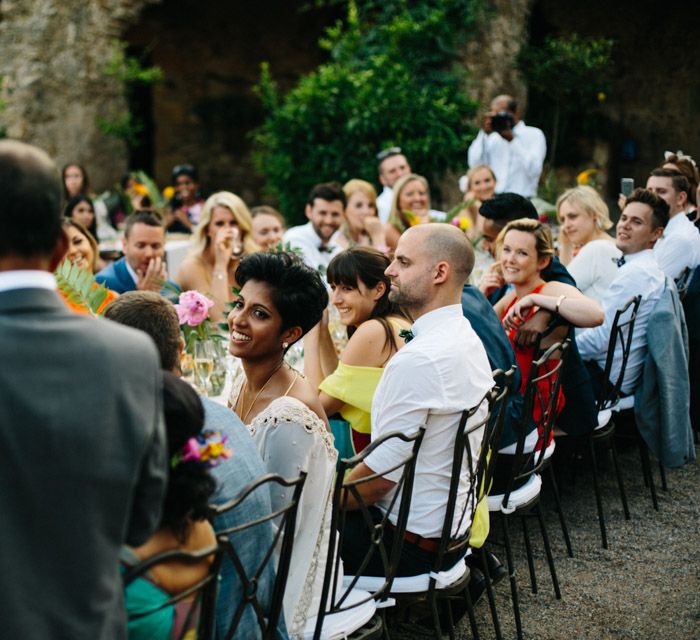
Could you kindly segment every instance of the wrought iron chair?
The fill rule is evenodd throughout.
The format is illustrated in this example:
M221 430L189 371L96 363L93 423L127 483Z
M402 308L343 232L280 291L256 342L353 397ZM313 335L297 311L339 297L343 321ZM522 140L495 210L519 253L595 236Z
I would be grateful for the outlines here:
M517 637L522 640L522 625L519 606L519 600L509 528L510 516L520 516L523 531L532 591L537 593L537 586L532 553L526 518L533 510L538 519L556 598L562 598L545 523L539 504L542 480L539 474L545 465L545 457L557 414L558 398L563 362L570 343L566 341L552 344L532 365L525 389L521 428L512 462L511 471L504 494L488 495L489 511L493 514L499 514L503 525L504 539ZM538 427L540 446L538 450L525 452L525 440L529 431L535 403L541 412ZM548 362L556 356L560 359L550 369ZM513 488L521 481L525 481L523 485Z
M679 300L683 302L688 291L688 287L691 277L693 271L690 267L686 267L680 275L675 280L676 287L678 292Z
M493 370L492 374L495 384L490 409L490 417L489 428L492 432L487 435L489 446L485 449L486 459L483 464L478 491L479 499L478 508L482 500L486 501L485 508L489 508L487 498L493 479L496 457L495 451L501 439L508 400L512 391L516 369L515 365L506 372L500 369ZM493 590L493 586L487 560L483 553L485 545L479 549L472 549L472 554L479 562L486 581L486 590L496 639L501 640L502 636L497 611Z
M353 457L340 459L334 490L331 526L326 567L319 611L312 629L307 628L306 637L316 640L339 637L367 640L387 633L383 616L376 616L376 610L394 604L388 597L401 555L411 499L416 461L425 430L421 428L411 435L393 431L371 442L369 446ZM345 576L341 587L339 579L343 569L340 554L346 533L346 524L350 503L357 506L363 522L371 533L371 542L355 576ZM392 441L400 441L411 445L410 452L390 469L348 481L345 475L366 459L369 454ZM377 511L371 512L362 495L362 487L383 475L401 469L400 473L389 505L378 520ZM375 557L379 557L383 570L383 576L374 578L362 576L362 572ZM385 539L386 529L391 529L393 534L390 545ZM362 586L361 581L367 581L368 585ZM395 515L395 521L390 520L391 515Z
M598 426L587 438L594 484L594 488L603 548L608 548L608 541L600 488L596 452L596 446L606 445L611 452L625 518L630 520L630 515L623 481L619 465L615 440L615 423L614 414L620 410L621 392L634 333L634 327L642 296L638 295L630 299L616 312L611 330L600 392L597 400ZM609 383L614 359L618 349L621 353L620 369L613 385ZM627 314L626 320L621 319Z
M433 571L426 574L395 578L390 587L389 596L400 604L426 603L430 612L430 618L435 636L441 638L443 625L447 627L450 638L454 638L453 601L465 605L474 638L479 637L468 587L470 571L463 557L449 569L442 569L446 555L467 555L473 517L483 489L492 476L488 474L489 462L494 457L489 455L502 430L505 401L515 369L506 374L495 372L499 377L503 376L502 386L492 390L473 408L463 411L456 431L451 470L451 477L441 535L437 544ZM459 489L464 486L465 479L468 489L460 506L457 501ZM498 625L492 591L490 599L496 626ZM441 620L437 605L443 601L445 617ZM475 417L486 402L488 406L483 416ZM491 421L491 410L497 411L497 417ZM473 443L478 438L478 449Z
M128 594L130 585L157 565L174 562L188 564L192 564L212 556L209 570L205 576L195 584L170 597L165 601L153 606L127 610L129 622L134 622L154 615L166 608L184 604L188 604L185 610L177 615L173 614L175 628L173 637L182 640L190 635L192 629L196 629L196 637L202 640L209 640L214 637L214 622L218 576L220 571L222 552L220 547L214 546L194 552L174 550L160 553L125 569L122 575L124 587Z
M222 562L230 562L243 586L243 599L236 607L225 636L226 640L234 638L246 608L251 606L261 631L262 640L273 640L276 636L279 619L282 611L283 597L287 580L294 539L296 519L300 496L306 479L306 473L302 472L299 477L288 480L274 474L267 474L253 481L235 498L224 504L212 506L211 509L214 517L243 505L247 497L257 490L291 489L291 493L285 505L249 522L217 532L217 538L223 553ZM273 523L274 534L261 562L250 574L236 550L235 536L243 532L255 536L255 528L269 522ZM277 563L271 599L269 603L260 600L258 590L262 576L266 573L269 563Z

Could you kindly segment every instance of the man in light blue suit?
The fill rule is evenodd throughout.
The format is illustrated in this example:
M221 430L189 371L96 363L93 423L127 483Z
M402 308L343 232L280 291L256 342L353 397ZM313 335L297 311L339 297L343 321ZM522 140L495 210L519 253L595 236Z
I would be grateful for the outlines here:
M202 396L205 413L204 430L219 431L228 438L227 443L233 450L233 456L210 470L217 482L217 489L213 500L214 504L223 504L236 497L249 483L265 474L264 466L254 443L243 423L233 411ZM140 330L151 336L160 354L162 369L181 375L180 356L184 344L180 334L177 313L172 305L155 292L126 292L106 308L105 315L109 319ZM223 567L217 606L217 637L224 637L236 610L243 598L242 587L231 563L226 561ZM272 530L259 525L248 531L240 532L233 540L237 552L249 575L259 566L272 541ZM271 512L269 491L254 491L239 508L221 515L214 523L215 530L220 531L244 524ZM255 639L261 636L252 607L248 606L237 629L236 637ZM275 570L270 565L258 584L258 599L263 603L270 603ZM278 638L287 638L283 616L279 617Z

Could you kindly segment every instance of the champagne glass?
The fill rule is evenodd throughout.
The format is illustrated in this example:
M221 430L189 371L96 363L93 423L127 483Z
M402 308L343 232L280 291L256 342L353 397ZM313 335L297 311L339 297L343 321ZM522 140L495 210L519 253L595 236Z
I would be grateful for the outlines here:
M214 359L212 345L207 341L196 341L194 344L194 368L199 388L204 395L207 395L209 382L213 369Z

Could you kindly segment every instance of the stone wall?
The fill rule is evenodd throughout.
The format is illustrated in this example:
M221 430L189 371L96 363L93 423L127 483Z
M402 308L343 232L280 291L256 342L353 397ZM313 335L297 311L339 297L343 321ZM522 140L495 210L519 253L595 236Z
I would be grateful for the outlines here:
M105 187L126 168L126 150L123 144L102 134L96 124L98 116L109 119L124 111L125 106L118 83L104 75L104 66L115 54L113 42L146 4L158 0L1 0L0 5L0 76L4 77L3 96L7 106L1 117L8 136L30 142L46 149L60 165L69 162L79 162L89 167L93 187Z

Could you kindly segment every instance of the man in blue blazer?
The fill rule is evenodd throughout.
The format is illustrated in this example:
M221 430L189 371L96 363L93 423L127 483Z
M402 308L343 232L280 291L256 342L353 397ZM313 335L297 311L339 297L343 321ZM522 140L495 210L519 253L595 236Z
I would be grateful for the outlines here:
M177 292L177 285L168 280L167 268L165 258L165 231L160 219L150 212L140 211L127 218L123 243L124 256L106 267L95 276L97 282L120 294L131 290L143 290L159 292L168 297Z

